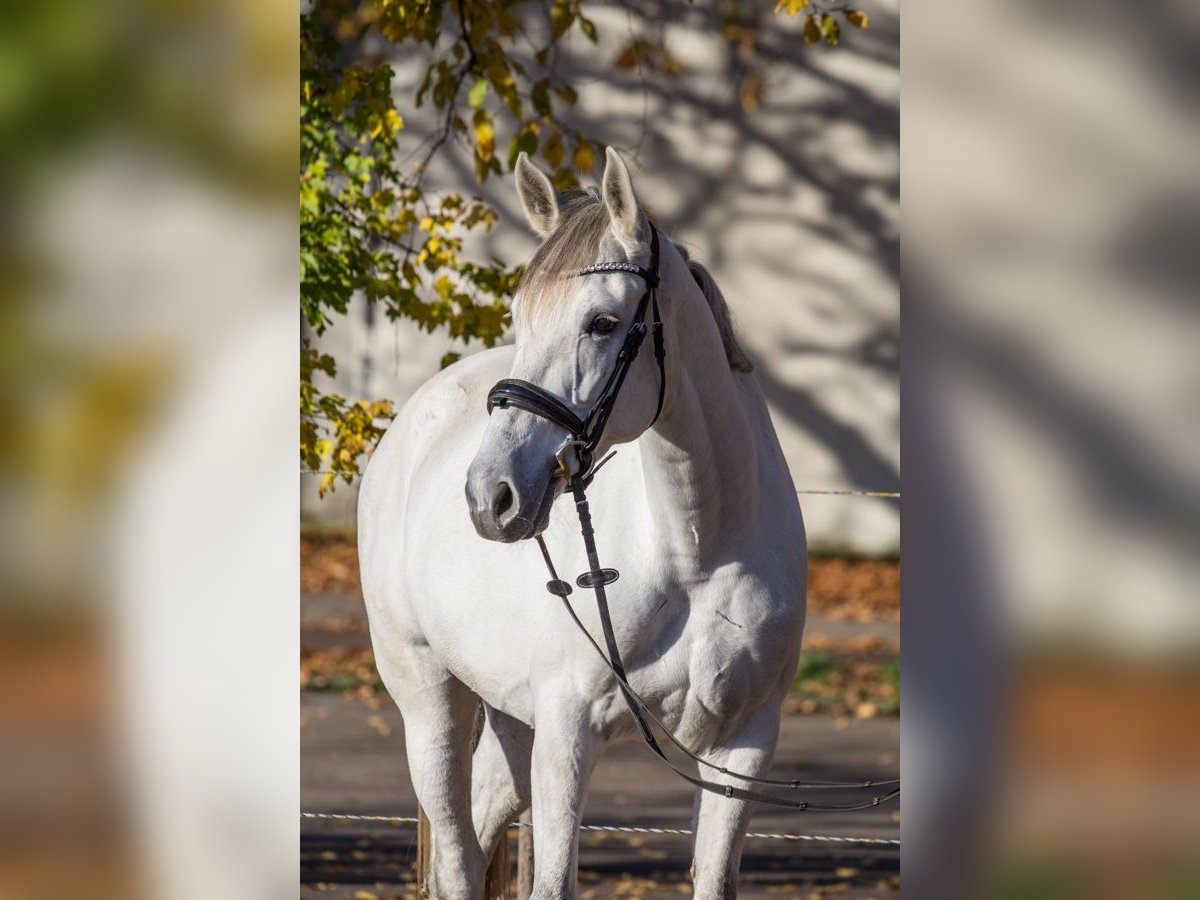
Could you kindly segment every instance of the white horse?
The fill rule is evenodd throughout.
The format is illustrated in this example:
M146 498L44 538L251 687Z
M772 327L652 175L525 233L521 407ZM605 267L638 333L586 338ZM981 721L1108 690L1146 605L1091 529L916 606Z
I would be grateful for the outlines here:
M601 190L560 193L523 154L516 168L518 194L529 222L543 237L513 302L515 346L492 349L457 362L428 381L409 400L373 455L360 490L359 534L362 580L378 671L403 715L412 783L432 829L431 890L435 898L479 898L487 860L513 817L532 805L535 848L534 898L576 897L578 827L592 768L609 742L637 734L615 679L544 586L548 575L532 536L542 533L563 577L588 569L571 502L554 503L564 490L553 456L567 438L564 429L527 411L484 408L490 386L510 375L543 386L584 416L606 380L645 285L639 275L620 272L572 278L585 264L612 260L648 265L650 231L623 161L609 149ZM769 767L776 743L782 702L795 669L805 615L806 541L796 494L761 393L733 333L726 304L708 273L667 240L662 240L659 297L667 341L665 405L651 428L660 389L658 368L648 348L633 363L596 456L621 445L589 490L600 558L622 574L609 590L618 641L630 682L680 740L718 765L757 778ZM696 792L692 875L697 898L734 898L749 808L742 800ZM601 634L590 591L580 590L571 599L592 635ZM487 720L473 755L472 730L480 700Z

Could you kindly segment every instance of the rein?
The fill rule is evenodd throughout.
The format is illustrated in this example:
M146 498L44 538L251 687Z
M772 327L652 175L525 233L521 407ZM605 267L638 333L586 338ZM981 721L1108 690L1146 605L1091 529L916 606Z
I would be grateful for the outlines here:
M571 437L555 455L561 476L568 481L574 498L589 568L575 580L578 587L594 590L606 649L601 647L581 621L567 597L573 592L570 584L559 577L541 534L535 537L551 579L545 586L550 594L559 597L571 619L614 676L645 744L660 760L684 780L701 789L730 798L806 811L852 811L870 808L899 796L899 780L850 782L782 780L761 778L739 773L705 759L678 740L628 682L611 619L605 587L619 578L617 570L600 566L586 489L608 457L593 465L594 455L623 383L645 337L647 308L652 308L654 349L659 371L659 394L652 427L661 414L665 395L665 343L656 290L659 284L659 234L651 225L651 261L648 270L626 262L606 262L584 267L577 276L620 271L640 275L647 285L613 368L593 409L583 419L548 390L521 379L506 379L497 383L488 394L487 409L514 407L535 414L564 428ZM790 789L827 790L896 787L865 802L849 804L815 803L711 781L684 772L666 754L647 722L648 717L677 749L700 766L749 783ZM574 446L581 466L574 475L569 474L563 454Z

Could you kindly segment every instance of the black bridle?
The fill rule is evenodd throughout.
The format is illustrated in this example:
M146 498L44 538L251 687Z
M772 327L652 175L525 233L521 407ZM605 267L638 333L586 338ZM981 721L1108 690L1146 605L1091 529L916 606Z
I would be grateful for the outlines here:
M651 226L651 256L649 269L626 262L604 262L584 267L577 275L622 272L640 275L646 286L615 363L596 403L585 417L581 417L547 389L520 379L506 379L497 383L487 395L488 414L496 408L518 408L563 427L571 437L555 455L559 467L554 476L568 479L575 502L590 570L575 579L579 587L594 590L607 652L598 644L576 614L568 598L573 589L569 583L559 578L541 534L535 536L551 578L546 587L551 594L559 597L572 620L615 677L644 742L656 756L682 778L697 787L733 799L783 806L803 811L850 811L868 808L900 796L899 786L864 803L828 804L793 799L706 780L683 771L664 753L646 719L653 721L676 748L700 766L749 783L793 789L827 790L893 787L899 780L851 782L809 781L766 779L739 773L706 760L678 740L628 683L611 619L605 588L620 576L616 569L600 567L586 489L605 459L594 465L594 456L624 381L645 337L647 309L652 309L654 350L659 370L659 397L651 428L661 415L666 390L666 349L657 297L660 258L658 231ZM580 465L572 475L563 459L566 449L574 446Z
M558 397L541 386L519 379L504 379L497 383L488 394L487 407L489 415L496 408L516 408L535 414L564 428L572 437L556 455L560 472L564 478L571 478L562 455L568 447L574 446L586 481L590 483L594 456L625 380L647 333L646 316L648 308L652 311L654 353L659 371L659 393L655 415L649 427L654 425L662 411L666 387L665 361L666 353L662 321L657 299L659 279L659 236L657 230L651 227L651 255L649 269L626 262L605 262L588 266L578 272L577 276L608 273L634 273L644 280L646 288L639 302L614 366L595 403L586 416L580 417Z

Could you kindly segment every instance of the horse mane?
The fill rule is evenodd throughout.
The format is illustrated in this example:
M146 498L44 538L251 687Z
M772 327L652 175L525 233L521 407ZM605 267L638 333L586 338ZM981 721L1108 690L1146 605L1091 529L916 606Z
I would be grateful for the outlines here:
M537 249L523 272L519 287L522 306L532 309L554 309L566 294L567 279L595 260L596 254L609 225L609 216L597 188L590 188L561 191L558 224ZM749 373L755 368L739 343L728 304L711 275L702 264L691 259L686 248L672 242L685 261L692 276L706 300L718 329L730 370Z
M687 249L675 243L676 249L684 259L693 278L701 290L708 304L719 332L727 360L731 370L748 373L754 370L754 364L745 353L738 340L729 305L708 270L699 261L691 260Z

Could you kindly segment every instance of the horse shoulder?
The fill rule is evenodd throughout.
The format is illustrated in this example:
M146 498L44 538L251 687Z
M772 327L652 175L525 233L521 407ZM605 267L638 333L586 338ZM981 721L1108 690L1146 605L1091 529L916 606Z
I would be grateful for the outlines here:
M734 722L778 692L783 679L790 679L790 672L783 671L795 662L803 624L803 587L799 593L737 561L716 571L693 601L692 614L695 620L690 645L689 676L693 694L706 711L718 721Z
M364 596L370 609L374 598L394 595L403 563L403 554L395 550L404 547L404 525L413 494L428 480L420 477L424 467L442 457L447 449L468 440L473 422L481 429L484 421L480 416L489 387L510 369L513 347L502 346L471 355L438 372L413 392L388 428L367 465L360 488L358 504L358 539Z

